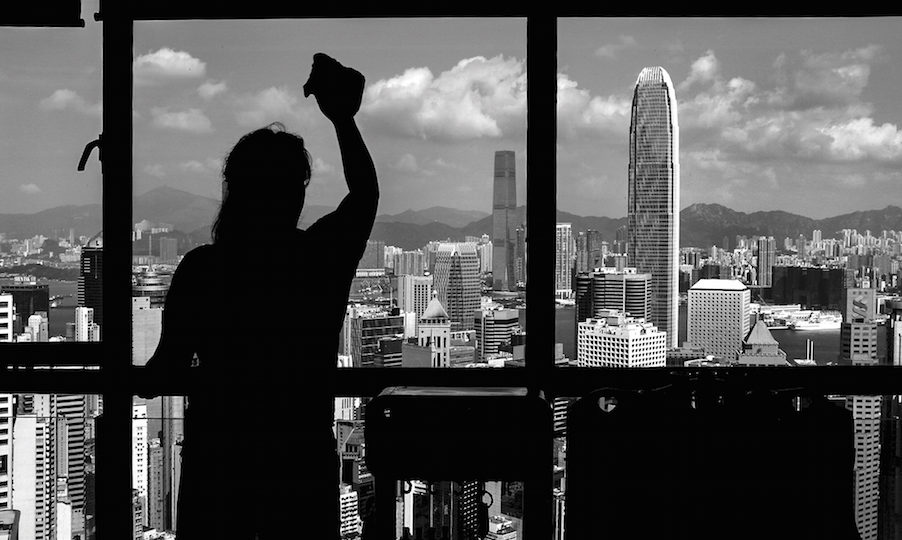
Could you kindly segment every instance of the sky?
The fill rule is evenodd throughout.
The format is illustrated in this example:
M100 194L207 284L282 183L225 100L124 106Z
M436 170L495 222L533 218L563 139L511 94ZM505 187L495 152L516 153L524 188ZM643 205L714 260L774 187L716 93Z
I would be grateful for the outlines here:
M741 211L782 210L817 218L902 203L902 132L902 108L895 98L902 84L900 18L865 19L560 19L558 34L558 208L581 215L625 216L630 98L640 69L658 64L668 70L676 88L681 144L681 204L718 203ZM135 27L134 178L136 194L164 184L218 199L222 159L242 134L277 120L303 137L313 158L313 179L308 189L307 204L335 205L346 192L335 135L312 99L302 97L314 52L325 52L366 75L367 86L358 121L375 161L381 184L380 214L440 206L491 212L493 154L497 149L517 152L518 202L525 203L526 19L490 19L140 22ZM82 174L74 171L83 146L99 133L101 108L101 23L93 22L91 2L85 2L85 29L0 29L0 161L5 165L0 180L0 212L33 212L59 205L99 202L101 190L96 158Z

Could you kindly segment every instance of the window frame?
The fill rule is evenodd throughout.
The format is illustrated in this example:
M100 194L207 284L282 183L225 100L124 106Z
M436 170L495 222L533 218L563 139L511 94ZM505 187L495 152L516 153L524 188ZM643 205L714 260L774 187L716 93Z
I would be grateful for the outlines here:
M132 102L134 21L156 20L292 18L497 16L526 18L529 91L527 101L527 222L529 250L534 254L549 253L555 248L556 196L556 165L557 17L573 16L560 6L554 9L508 4L498 6L470 3L452 9L422 7L414 14L405 5L361 6L352 15L333 5L289 8L270 0L258 0L250 7L225 6L206 0L172 0L138 3L101 0L101 11L94 19L103 22L103 219L105 260L104 295L107 316L102 343L39 343L27 345L0 344L0 367L7 387L21 391L103 394L105 412L96 423L97 485L97 531L101 538L130 537L133 532L131 473L132 395L151 390L179 396L203 385L196 373L177 379L146 374L143 367L131 366L131 245L132 205L120 203L132 200ZM525 369L475 370L416 368L395 370L341 369L336 378L337 396L373 396L388 385L525 387L550 399L556 396L581 396L599 388L648 389L684 381L699 385L732 385L748 389L787 390L802 394L902 394L902 368L891 366L842 366L787 369L780 367L680 368L651 368L628 370L613 368L554 368L554 257L528 257L529 295L536 297L526 306L531 326L549 331L533 331L526 345ZM547 510L530 526L550 530L554 514L550 468L547 475L539 474L541 498L537 505ZM84 26L84 21L57 12L42 21L1 19L0 26ZM101 369L35 369L36 365L95 366ZM549 426L549 459L553 459L550 449L554 426ZM616 14L610 11L592 14L598 16Z

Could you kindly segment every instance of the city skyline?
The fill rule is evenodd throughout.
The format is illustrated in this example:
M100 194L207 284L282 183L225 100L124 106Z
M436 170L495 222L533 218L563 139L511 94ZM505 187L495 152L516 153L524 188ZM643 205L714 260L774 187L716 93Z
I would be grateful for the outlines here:
M891 97L902 76L887 68L902 52L891 31L897 18L853 20L757 19L560 19L558 208L580 215L621 216L626 202L625 178L630 84L641 67L661 64L672 74L684 116L682 208L696 202L717 203L742 211L779 209L815 218L902 203L902 195L882 192L901 176L896 167L902 157L901 114ZM519 205L525 202L525 21L499 20L372 21L274 21L143 23L136 24L135 193L165 184L215 198L221 189L216 176L224 154L241 134L268 121L280 120L306 138L316 165L307 204L333 204L344 190L338 159L312 103L300 96L299 87L310 67L305 51L319 47L364 70L369 86L359 121L371 140L384 185L380 214L441 205L466 209L490 198L489 168L496 148L517 151ZM10 149L0 213L34 211L64 204L81 204L100 200L99 169L94 162L84 174L73 171L82 149L100 130L99 26L88 18L87 28L61 30L48 40L43 30L2 29L0 40L9 61L3 67L0 118L22 128L0 140ZM389 53L375 56L359 42L376 31L391 38L380 46ZM339 48L335 36L360 35ZM36 141L54 146L54 151L40 153ZM219 47L227 33L230 45Z

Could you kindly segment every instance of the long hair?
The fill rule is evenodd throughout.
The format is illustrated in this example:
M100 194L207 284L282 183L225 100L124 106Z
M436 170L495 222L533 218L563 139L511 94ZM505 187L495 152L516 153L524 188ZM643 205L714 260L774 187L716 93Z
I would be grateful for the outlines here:
M214 244L232 239L255 225L286 222L293 215L294 225L303 206L305 190L311 179L311 159L300 136L286 131L283 124L276 122L241 137L226 157L222 170L223 186L223 202L210 230Z

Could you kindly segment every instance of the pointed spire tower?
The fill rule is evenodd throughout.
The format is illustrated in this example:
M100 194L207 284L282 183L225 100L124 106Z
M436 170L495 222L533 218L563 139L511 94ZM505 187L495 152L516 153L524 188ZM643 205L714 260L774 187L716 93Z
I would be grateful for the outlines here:
M430 346L432 350L432 367L450 367L450 345L451 321L444 307L438 298L438 292L434 290L430 301L418 324L418 346Z

